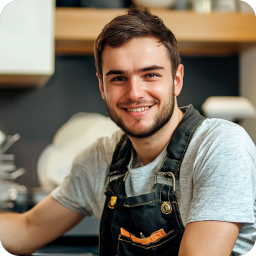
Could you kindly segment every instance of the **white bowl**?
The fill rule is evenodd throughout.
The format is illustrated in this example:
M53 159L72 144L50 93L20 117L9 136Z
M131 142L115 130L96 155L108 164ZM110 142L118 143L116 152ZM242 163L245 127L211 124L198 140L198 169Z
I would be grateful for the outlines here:
M169 8L173 6L174 6L174 4L178 1L176 0L132 0L133 3L137 6L145 6L151 8Z

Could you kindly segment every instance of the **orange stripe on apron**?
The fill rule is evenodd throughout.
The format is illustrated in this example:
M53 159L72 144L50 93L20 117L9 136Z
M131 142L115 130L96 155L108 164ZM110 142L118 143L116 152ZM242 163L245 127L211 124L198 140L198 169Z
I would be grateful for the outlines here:
M120 230L121 235L129 238L134 242L145 245L146 244L152 243L165 236L166 234L164 230L162 229L156 231L149 236L149 237L141 239L142 238L138 238L134 235L130 233L126 230L122 228Z

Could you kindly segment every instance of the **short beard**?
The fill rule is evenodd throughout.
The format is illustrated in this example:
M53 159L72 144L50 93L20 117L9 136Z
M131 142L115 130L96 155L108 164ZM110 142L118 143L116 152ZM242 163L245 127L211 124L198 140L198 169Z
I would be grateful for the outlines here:
M139 133L137 133L126 126L121 118L116 113L113 109L113 108L109 106L107 101L105 99L105 104L110 117L113 122L118 126L129 136L133 138L143 139L144 138L148 138L156 133L160 130L168 123L171 118L173 114L174 108L174 100L175 102L173 91L171 91L171 94L169 100L169 104L165 104L160 112L155 118L152 125L150 127ZM140 121L140 118L136 119L137 123L141 122Z

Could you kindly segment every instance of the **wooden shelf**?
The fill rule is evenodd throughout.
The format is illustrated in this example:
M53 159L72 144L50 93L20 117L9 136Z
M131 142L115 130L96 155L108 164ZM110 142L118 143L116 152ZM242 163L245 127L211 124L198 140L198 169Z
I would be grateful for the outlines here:
M250 13L222 13L200 14L190 11L177 11L162 9L155 9L151 12L162 18L166 26L172 30L178 40L179 44L180 53L184 55L226 55L235 54L242 50L250 47L256 44L256 19L254 14ZM93 53L93 45L95 40L102 29L110 20L119 15L125 13L125 9L104 9L82 8L56 8L56 25L55 29L56 51L56 55L71 55L75 54L80 55Z
M40 87L44 86L51 76L49 75L19 75L15 74L11 75L5 75L1 74L0 77L0 88L9 88L7 89L13 88L17 89L18 88L23 88Z

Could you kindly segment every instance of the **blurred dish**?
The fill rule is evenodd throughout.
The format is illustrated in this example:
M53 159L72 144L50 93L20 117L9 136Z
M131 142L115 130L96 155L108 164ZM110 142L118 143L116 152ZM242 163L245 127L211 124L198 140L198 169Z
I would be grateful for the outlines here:
M51 155L59 154L60 153L59 151L54 145L50 144L43 150L39 157L37 164L37 171L39 183L41 187L48 188L54 188L56 185L47 178L46 170L49 168L48 165L48 160Z
M4 142L6 138L5 134L1 131L0 132L0 145Z
M39 158L37 168L39 182L42 187L54 187L58 186L69 173L71 169L74 158L82 152L86 148L96 141L98 138L103 137L110 136L119 129L108 117L95 113L78 113L69 119L56 133L53 139L53 143L45 148Z
M246 118L252 118L256 116L256 110L251 102L247 99L241 96L213 96L206 99L202 106L202 109L205 115L210 118L218 118L225 119L230 121L234 121L239 120Z

